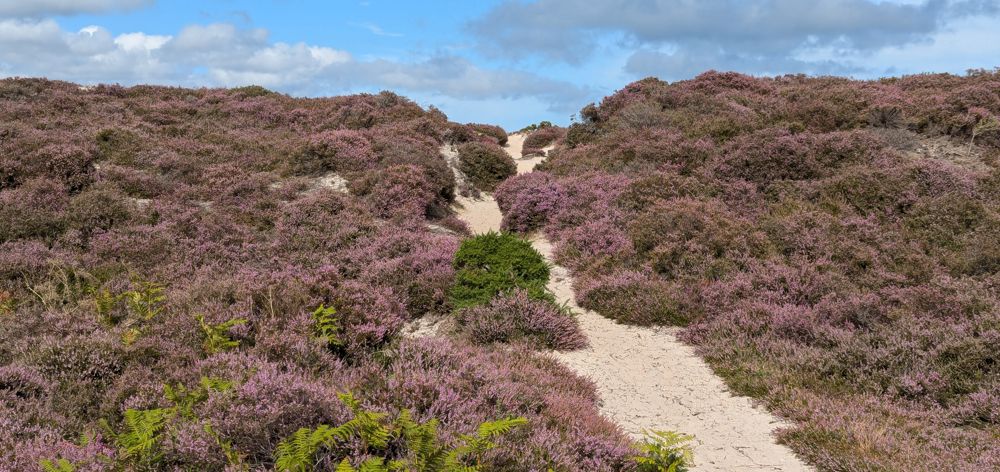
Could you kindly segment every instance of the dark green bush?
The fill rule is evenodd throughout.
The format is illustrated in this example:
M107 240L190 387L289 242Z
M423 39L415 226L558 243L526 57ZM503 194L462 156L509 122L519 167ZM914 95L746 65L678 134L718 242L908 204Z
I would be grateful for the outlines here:
M471 123L467 125L467 126L482 135L495 139L497 144L504 147L508 141L508 134L502 127L494 125Z
M111 128L100 131L96 136L97 148L98 149L97 156L98 160L106 160L118 165L131 166L136 163L136 156L141 150L141 139L138 134L130 130L115 128Z
M509 233L500 233L490 232L464 241L456 254L453 265L456 270L455 281L450 290L451 303L456 310L487 303L497 295L519 288L526 290L532 299L554 300L552 296L545 288L549 278L549 268L543 257L527 241Z
M24 238L55 238L65 229L65 210L68 204L68 197L64 186L52 179L34 179L15 189L0 191L0 242Z
M573 123L567 130L567 134L565 139L566 145L572 148L577 146L594 142L597 138L599 130L598 126L596 124L588 122L589 123Z
M94 187L75 196L70 200L68 214L70 227L77 229L85 233L89 233L98 230L106 230L130 218L132 208L125 195L116 189L104 187Z
M512 158L499 146L476 142L461 145L458 149L459 155L459 168L469 179L473 185L482 190L491 191L503 180L516 174L516 165Z
M642 211L659 202L682 197L695 197L712 194L711 189L706 185L694 178L668 173L660 173L647 176L630 183L623 193L614 201L620 209L635 211Z
M230 92L242 98L249 98L276 95L278 94L262 86L256 85L247 86L232 88Z

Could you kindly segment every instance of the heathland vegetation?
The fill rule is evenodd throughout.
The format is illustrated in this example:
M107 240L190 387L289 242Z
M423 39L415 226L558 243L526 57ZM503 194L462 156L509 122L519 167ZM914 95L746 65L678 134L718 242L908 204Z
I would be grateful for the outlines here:
M767 79L714 71L672 85L652 78L639 81L581 111L581 122L569 126L558 146L534 172L509 179L496 190L506 229L524 233L541 229L555 243L559 262L575 271L579 304L625 323L684 326L683 334L737 392L761 399L770 409L795 421L779 438L822 470L1000 470L1000 193L1000 134L996 131L1000 105L1000 72L972 71L967 76L921 75L875 81L789 76Z
M998 470L1000 463L1000 72L973 71L966 76L922 75L876 81L790 76L767 78L712 72L675 84L645 78L580 111L580 121L564 129L544 122L525 129L524 154L548 155L534 172L516 176L503 128L459 123L392 93L299 100L258 87L232 89L96 86L32 79L0 80L0 465L13 470L118 470L683 471L690 460L681 434L661 432L639 445L599 412L596 388L546 352L583 348L588 343L575 318L546 288L553 269L522 235L541 230L555 245L558 262L572 271L579 305L626 324L675 326L736 392L751 396L792 422L779 439L820 470ZM459 182L462 192L493 191L508 233L471 234L452 209ZM449 319L453 328L430 338L407 336L410 323L424 317Z
M295 99L256 87L227 90L77 85L36 79L0 80L0 462L4 470L395 470L653 470L667 460L678 462L682 451L661 440L641 450L598 411L595 387L537 349L571 349L584 343L573 319L553 304L544 289L549 269L531 247L511 235L492 235L461 244L468 231L450 212L456 180L440 146L465 144L463 161L477 184L490 187L511 173L508 156L497 154L508 136L498 126L454 124L436 109L425 110L392 92L322 99ZM433 314L460 318L461 336L410 339L400 335L408 321ZM484 266L498 256L506 265Z

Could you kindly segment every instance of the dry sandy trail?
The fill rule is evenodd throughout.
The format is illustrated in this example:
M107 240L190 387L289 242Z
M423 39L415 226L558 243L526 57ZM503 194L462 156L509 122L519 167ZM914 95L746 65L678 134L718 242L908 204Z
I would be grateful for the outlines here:
M675 328L646 328L619 324L596 313L581 308L576 304L570 275L567 269L554 265L549 287L560 303L567 303L577 314L590 346L577 351L552 354L579 374L595 382L602 402L601 412L618 424L634 438L641 439L643 430L672 430L694 436L695 471L812 471L786 447L775 442L772 432L785 424L763 409L753 406L749 398L732 396L723 382L691 348L677 340ZM500 229L502 215L491 196L484 194L481 199L458 198L457 214L476 233ZM544 157L521 158L524 135L511 135L507 149L518 165L518 173L530 172ZM535 248L554 264L551 243L540 234L530 238Z

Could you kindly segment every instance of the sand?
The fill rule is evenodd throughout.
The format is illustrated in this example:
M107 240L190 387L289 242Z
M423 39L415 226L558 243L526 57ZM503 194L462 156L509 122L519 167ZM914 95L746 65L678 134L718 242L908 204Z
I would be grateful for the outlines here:
M677 340L677 328L646 328L619 324L594 312L583 309L576 304L569 270L553 263L553 246L544 236L536 235L531 238L533 246L554 265L549 287L560 303L567 303L578 316L581 326L589 341L589 347L578 351L551 354L579 374L594 381L601 399L601 413L620 425L632 438L641 439L646 430L671 430L694 436L695 471L812 471L786 447L776 443L773 434L776 429L788 425L753 403L749 398L734 396L691 347ZM456 207L457 214L476 233L500 229L502 215L491 196L485 193L480 199L460 198ZM545 156L521 158L524 135L516 134L510 137L507 149L518 165L518 173L530 172Z

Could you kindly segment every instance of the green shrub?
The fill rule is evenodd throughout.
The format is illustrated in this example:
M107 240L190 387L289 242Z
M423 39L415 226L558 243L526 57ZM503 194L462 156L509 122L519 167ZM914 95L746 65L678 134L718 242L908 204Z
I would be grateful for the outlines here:
M120 223L127 221L132 214L131 207L124 194L116 189L108 187L93 187L73 196L69 203L68 216L69 226L88 235L95 231L105 231Z
M474 123L467 124L467 126L482 135L488 136L496 140L496 143L501 146L505 146L508 141L508 134L503 128L495 125L491 125Z
M477 188L487 191L492 191L503 180L516 174L516 163L500 146L477 142L471 142L458 147L459 157L459 168Z
M635 459L638 465L637 472L684 472L689 470L689 466L693 465L693 456L691 448L688 444L694 437L670 431L646 432L646 437L637 447L640 453Z
M554 125L548 121L541 121L541 122L528 125L519 130L518 133L528 133L544 128L551 127Z
M128 166L132 166L136 164L136 157L142 150L142 144L140 136L133 131L125 129L115 128L101 130L96 136L97 148L97 156L98 160L105 160L118 165Z
M545 287L549 278L549 268L543 257L527 241L512 234L490 232L464 241L456 254L453 265L456 270L455 282L450 289L450 298L454 308L461 309L487 303L499 294L506 293L518 288L525 289L531 298L555 301Z
M243 98L249 98L276 95L278 94L260 85L250 85L248 86L236 87L229 90L233 94Z
M0 243L16 239L31 238L54 239L64 231L66 224L65 210L68 206L68 197L64 186L53 180L47 179L34 179L14 189L0 191Z

